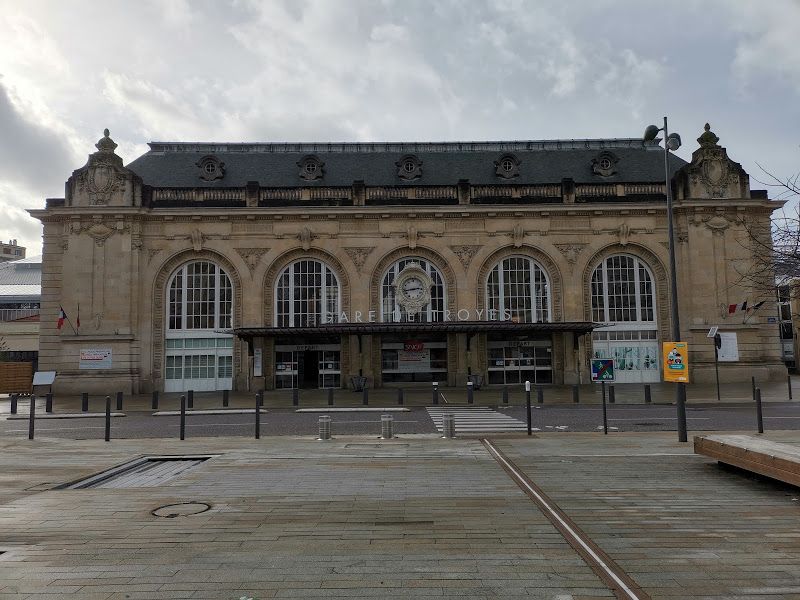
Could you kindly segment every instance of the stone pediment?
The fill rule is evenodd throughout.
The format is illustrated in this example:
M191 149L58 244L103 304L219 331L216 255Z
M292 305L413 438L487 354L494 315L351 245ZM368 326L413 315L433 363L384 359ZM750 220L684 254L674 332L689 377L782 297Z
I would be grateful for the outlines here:
M141 180L139 176L123 166L123 159L114 153L117 145L110 137L107 128L103 137L96 144L97 152L90 154L86 166L74 171L67 183L67 192L66 205L71 206L136 206L141 204Z
M701 146L693 152L691 162L680 169L675 176L677 198L718 199L733 199L748 198L750 194L749 177L740 164L730 159L725 148L718 145L719 138L710 129L710 125L706 123L704 132L697 140Z

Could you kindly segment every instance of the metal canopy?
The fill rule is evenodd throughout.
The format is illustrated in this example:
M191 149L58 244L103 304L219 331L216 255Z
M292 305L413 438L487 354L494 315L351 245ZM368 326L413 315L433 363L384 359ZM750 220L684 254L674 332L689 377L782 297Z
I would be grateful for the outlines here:
M317 326L297 327L242 327L229 330L238 337L247 340L264 337L296 337L332 334L340 335L384 334L393 333L467 333L502 332L514 334L561 332L572 332L582 336L603 324L590 322L517 323L508 321L449 321L447 322L421 322L347 323L335 323Z

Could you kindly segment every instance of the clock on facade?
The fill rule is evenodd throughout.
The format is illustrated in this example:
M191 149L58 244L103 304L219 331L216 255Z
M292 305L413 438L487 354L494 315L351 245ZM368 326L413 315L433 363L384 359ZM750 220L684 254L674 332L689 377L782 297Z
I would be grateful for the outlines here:
M398 275L394 283L395 289L395 295L397 303L410 315L416 314L425 306L430 302L430 290L432 282L424 269L418 263L411 263L404 268Z

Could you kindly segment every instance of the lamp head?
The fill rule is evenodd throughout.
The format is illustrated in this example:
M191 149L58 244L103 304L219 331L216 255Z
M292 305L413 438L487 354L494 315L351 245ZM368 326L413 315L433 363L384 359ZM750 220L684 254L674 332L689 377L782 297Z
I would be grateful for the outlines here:
M645 130L643 137L644 141L650 141L654 140L661 129L654 125L649 125Z
M668 149L673 152L680 148L681 144L681 139L678 133L670 133L665 143Z

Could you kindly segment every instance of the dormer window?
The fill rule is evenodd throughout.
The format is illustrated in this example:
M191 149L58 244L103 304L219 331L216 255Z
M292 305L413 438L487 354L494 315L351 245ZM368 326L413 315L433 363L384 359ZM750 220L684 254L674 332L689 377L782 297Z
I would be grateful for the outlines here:
M200 169L200 178L206 181L211 181L223 178L224 176L224 169L225 163L221 161L216 157L212 155L207 155L200 159L196 164Z
M506 154L501 156L498 160L494 162L495 168L495 174L500 177L508 179L520 176L519 169L520 161L514 154Z
M603 151L594 158L592 160L592 173L605 177L613 175L617 173L616 164L619 160L617 156L611 152L607 151Z
M300 178L309 181L320 179L324 176L324 163L316 155L307 155L296 163L299 168L299 174Z
M422 176L422 162L415 155L405 155L400 160L395 163L398 168L398 172L397 173L400 178L407 180L411 180L416 179Z

